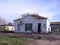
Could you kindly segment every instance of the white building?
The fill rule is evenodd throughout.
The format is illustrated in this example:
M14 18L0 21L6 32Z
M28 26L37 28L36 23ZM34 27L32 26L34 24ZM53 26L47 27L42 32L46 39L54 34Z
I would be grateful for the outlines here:
M5 24L0 26L2 29L3 30L10 31L14 31L14 25L11 23L7 23L9 24Z
M33 32L38 33L47 33L51 32L50 23L48 19L49 18L44 17L34 14L26 14L26 15L19 19L14 20L15 26L15 32L20 32L27 33L29 29L30 33L31 32L35 31Z

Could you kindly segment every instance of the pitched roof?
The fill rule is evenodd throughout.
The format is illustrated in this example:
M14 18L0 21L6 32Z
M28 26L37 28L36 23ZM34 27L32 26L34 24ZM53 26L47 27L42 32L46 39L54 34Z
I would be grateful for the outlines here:
M39 19L48 19L45 17L41 16L37 14L31 14L29 15L29 14L23 17L23 18L27 16L32 16L33 17ZM14 21L22 19L21 17L20 19L18 19L14 20Z
M45 17L34 14L31 15L31 16L38 19L48 19Z

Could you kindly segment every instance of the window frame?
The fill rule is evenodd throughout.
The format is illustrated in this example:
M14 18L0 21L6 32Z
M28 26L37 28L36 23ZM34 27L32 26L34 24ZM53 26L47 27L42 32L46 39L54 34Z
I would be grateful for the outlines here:
M25 31L29 31L28 30L32 31L32 23L26 23L25 26ZM28 26L27 27L27 25L28 25Z

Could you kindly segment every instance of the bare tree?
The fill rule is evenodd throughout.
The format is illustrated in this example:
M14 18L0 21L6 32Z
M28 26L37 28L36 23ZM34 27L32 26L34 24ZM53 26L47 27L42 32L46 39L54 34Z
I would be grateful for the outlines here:
M6 24L7 23L5 19L1 17L0 18L0 25Z

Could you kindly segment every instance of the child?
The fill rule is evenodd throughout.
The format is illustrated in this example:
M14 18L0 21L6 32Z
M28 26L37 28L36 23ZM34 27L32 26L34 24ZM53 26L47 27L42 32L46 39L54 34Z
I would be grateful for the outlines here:
M30 30L28 30L29 35L30 34Z

